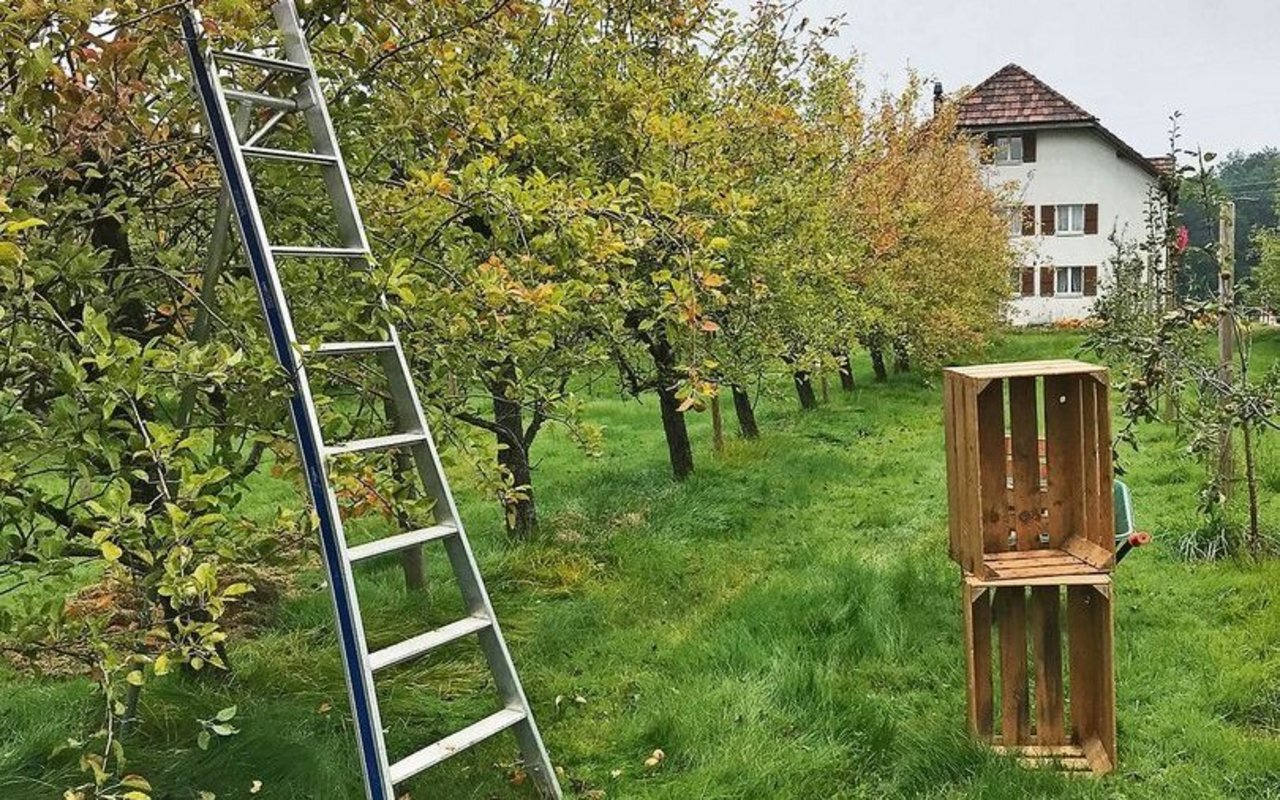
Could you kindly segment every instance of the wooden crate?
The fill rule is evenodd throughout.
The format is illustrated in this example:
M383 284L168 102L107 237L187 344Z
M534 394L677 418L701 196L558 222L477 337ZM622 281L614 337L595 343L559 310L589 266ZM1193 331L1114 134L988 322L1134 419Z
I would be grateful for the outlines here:
M972 734L1027 763L1106 774L1116 765L1116 730L1111 575L1094 573L1060 579L1036 578L1030 585L1007 580L989 581L966 575L964 589L969 724Z
M945 369L944 401L951 555L968 573L991 580L1108 572L1114 565L1110 412L1107 368L1077 361L1063 360L985 365Z

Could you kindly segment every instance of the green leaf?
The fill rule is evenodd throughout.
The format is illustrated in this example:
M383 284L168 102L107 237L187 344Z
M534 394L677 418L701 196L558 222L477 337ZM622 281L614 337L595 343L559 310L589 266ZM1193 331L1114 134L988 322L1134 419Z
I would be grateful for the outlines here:
M46 225L45 221L41 219L32 217L21 221L12 221L5 224L5 230L10 233L17 233L32 228Z
M210 744L212 739L212 736L208 730L201 730L197 737L197 745L202 750L208 750Z
M123 554L123 550L113 542L108 540L100 543L100 548L104 558L110 562L116 562Z
M233 705L219 710L214 718L220 722L225 722L233 719L236 715L238 710L237 706Z
M15 243L7 241L0 241L0 265L9 266L16 266L22 262L24 258L24 254L21 248Z
M133 686L141 686L144 684L145 680L143 673L139 670L131 670L126 676L126 681Z

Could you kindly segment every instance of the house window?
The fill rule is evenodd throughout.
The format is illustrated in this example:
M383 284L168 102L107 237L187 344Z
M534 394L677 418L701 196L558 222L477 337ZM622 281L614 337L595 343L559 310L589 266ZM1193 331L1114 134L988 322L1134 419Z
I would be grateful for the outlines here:
M1055 294L1059 296L1066 295L1083 295L1083 268L1079 266L1070 266L1056 268Z
M1083 234L1085 230L1085 204L1071 204L1069 205L1057 205L1056 210L1056 223L1055 230L1058 235L1074 235Z
M1024 158L1023 136L997 136L994 140L994 159L996 164L1009 165L1023 164Z

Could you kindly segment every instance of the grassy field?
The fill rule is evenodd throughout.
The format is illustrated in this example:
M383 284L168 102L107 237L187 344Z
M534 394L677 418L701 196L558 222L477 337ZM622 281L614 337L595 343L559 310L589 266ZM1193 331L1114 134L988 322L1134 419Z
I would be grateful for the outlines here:
M862 363L857 393L832 392L828 405L806 414L781 390L760 405L761 440L730 440L725 454L713 456L705 414L692 419L698 472L682 485L669 480L656 406L600 397L589 403L589 418L607 428L604 457L587 460L553 432L538 444L544 539L520 546L505 543L494 504L464 486L457 488L481 564L554 761L563 768L566 794L576 797L774 800L829 798L1280 798L1280 563L1188 563L1177 559L1177 540L1198 525L1196 494L1202 474L1169 428L1146 426L1143 452L1125 456L1140 523L1156 540L1118 569L1116 619L1120 769L1106 780L1083 779L1024 769L967 739L958 568L948 560L940 391L913 375L874 385ZM360 782L326 593L317 573L302 576L293 595L269 609L254 637L234 648L235 676L228 682L173 679L143 694L144 725L129 748L161 798L246 797L258 779L261 798L357 798ZM94 703L80 681L35 681L0 671L0 798L56 798L78 773L68 757L50 753L85 725ZM394 674L380 695L393 754L407 752L483 715L497 703L473 649L462 644ZM437 557L430 592L406 596L394 562L365 569L362 599L374 645L456 618L460 605ZM514 741L503 736L402 788L413 799L533 797L530 787L513 782ZM990 359L1073 355L1079 339L1062 333L1012 336ZM203 716L238 702L240 733L201 752L192 711ZM1280 530L1280 442L1266 439L1262 462L1264 521ZM255 504L296 503L291 488L264 477ZM643 762L658 747L667 755L655 769ZM1280 338L1262 343L1274 358Z

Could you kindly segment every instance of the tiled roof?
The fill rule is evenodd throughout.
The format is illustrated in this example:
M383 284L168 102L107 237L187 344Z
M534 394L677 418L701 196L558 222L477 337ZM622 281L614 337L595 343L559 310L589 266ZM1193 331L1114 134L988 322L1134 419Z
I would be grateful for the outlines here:
M979 127L1029 124L1095 122L1095 118L1026 70L1016 64L1009 64L976 86L960 99L958 124L963 127Z
M959 98L957 123L960 128L977 129L1030 126L1052 127L1061 125L1090 127L1116 148L1118 154L1134 163L1151 175L1158 178L1169 174L1173 165L1161 163L1163 157L1148 159L1103 126L1099 120L1020 66L1011 62Z
M1158 172L1165 176L1172 176L1176 166L1174 158L1169 155L1148 156L1147 160Z

